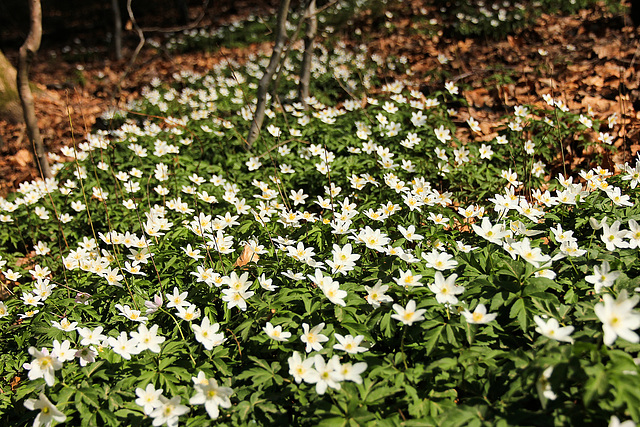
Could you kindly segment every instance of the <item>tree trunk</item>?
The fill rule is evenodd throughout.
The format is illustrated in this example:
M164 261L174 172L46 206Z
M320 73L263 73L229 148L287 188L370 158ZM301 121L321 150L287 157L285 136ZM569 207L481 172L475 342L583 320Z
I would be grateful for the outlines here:
M17 74L16 70L0 50L0 120L5 120L12 123L18 123L23 122L23 114L19 98L16 84Z
M122 23L120 9L119 4L119 0L112 0L112 9L114 20L114 35L115 51L116 59L121 61L122 57Z
M298 98L306 111L308 107L306 100L309 96L309 89L313 55L314 41L317 31L316 0L309 0L305 13L306 29L304 40L304 51L301 69L300 80L298 90Z
M264 120L267 98L268 89L273 77L280 62L282 53L286 39L286 26L287 18L290 2L290 0L281 0L277 17L277 30L274 48L269 63L265 72L259 83L257 94L257 104L247 141L247 148L251 148L252 144L256 141L259 135L262 124Z
M34 100L29 84L28 77L28 69L32 58L39 48L42 34L42 13L40 0L29 0L30 12L30 29L27 38L19 51L19 58L17 80L18 90L24 113L24 117L30 142L31 147L38 170L43 178L52 178L53 175L48 162L44 145L39 130L35 113Z
M640 25L640 0L631 0L630 15L630 17L634 26L637 27Z

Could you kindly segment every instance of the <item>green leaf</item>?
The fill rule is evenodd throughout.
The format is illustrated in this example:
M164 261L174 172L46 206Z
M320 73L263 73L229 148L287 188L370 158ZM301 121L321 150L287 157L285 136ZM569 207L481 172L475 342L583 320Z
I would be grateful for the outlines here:
M78 396L86 403L96 408L100 408L100 403L99 396L98 392L96 388L86 387L81 387L76 390L77 395L76 402L78 401Z
M608 384L607 375L602 365L598 365L593 367L594 372L590 372L589 377L585 385L584 401L586 406L588 407L596 396L602 396L606 392Z
M527 312L525 306L525 302L523 298L518 298L513 304L510 311L510 317L512 318L517 317L518 322L521 329L526 333L528 326L528 321Z
M445 325L440 325L428 331L425 335L425 340L426 338L425 345L426 355L430 355L433 351L442 333L445 329Z

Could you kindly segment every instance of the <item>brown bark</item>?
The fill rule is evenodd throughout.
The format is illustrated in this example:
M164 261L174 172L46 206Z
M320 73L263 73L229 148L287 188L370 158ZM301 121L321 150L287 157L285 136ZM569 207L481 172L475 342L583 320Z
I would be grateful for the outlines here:
M27 38L19 51L19 57L17 79L17 84L22 107L24 112L24 116L31 147L38 170L43 178L49 178L53 177L46 154L46 152L42 138L40 134L35 113L34 100L33 95L29 86L28 75L28 68L33 56L39 50L42 34L42 13L40 0L29 0L30 14L30 29Z
M16 84L17 75L17 71L0 50L0 120L5 120L14 123L21 123L23 120L23 115Z
M120 9L118 0L112 0L112 9L114 21L114 35L115 51L116 59L118 60L122 59L122 23Z
M268 89L279 64L280 64L282 53L286 39L286 26L287 18L290 2L290 0L281 0L277 17L277 30L274 48L268 65L263 76L260 81L257 92L257 101L256 108L247 140L247 148L251 148L252 144L256 141L259 135L262 124L264 120L267 98Z
M300 80L298 90L298 98L306 111L308 107L306 100L309 96L309 89L313 55L314 41L317 31L316 0L308 0L308 5L305 12L306 28L304 40L304 51L301 69Z

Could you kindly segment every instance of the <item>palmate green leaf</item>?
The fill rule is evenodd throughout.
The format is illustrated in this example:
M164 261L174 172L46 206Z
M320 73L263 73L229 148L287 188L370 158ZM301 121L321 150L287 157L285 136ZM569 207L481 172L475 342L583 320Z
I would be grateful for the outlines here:
M108 380L107 372L103 369L98 369L106 362L99 360L81 369L87 378L94 376L101 379Z
M523 296L536 292L543 292L549 289L553 289L557 291L562 291L564 288L553 280L543 277L530 277L526 279L526 283L523 289Z
M76 404L80 401L84 402L96 408L100 407L99 389L91 387L81 387L76 390Z
M71 401L71 398L74 394L76 390L73 388L68 386L64 386L62 390L59 393L57 398L58 404L64 404Z
M186 369L182 367L175 366L171 366L164 369L164 372L168 372L173 374L178 378L183 381L189 381L193 375L192 374L191 372Z
M634 422L638 423L640 420L640 391L637 382L637 378L630 376L626 376L622 378L612 378L611 390L614 396L614 400L613 405L617 407L622 406L626 409Z
M172 375L160 372L156 376L161 386L166 390L167 390L169 395L176 395L180 394L177 384L179 383L179 380Z
M445 325L439 325L430 330L426 334L425 332L424 338L426 339L425 344L426 355L430 355L441 338L442 333L445 331Z
M603 365L599 364L598 365L592 366L586 371L589 377L585 385L584 397L583 398L586 407L590 406L595 398L604 395L607 391L609 383L607 374Z
M471 427L476 426L482 426L482 412L475 408L463 405L459 405L458 407L447 411L444 415L442 422L448 426L457 427L467 426Z
M339 427L348 426L349 424L349 420L345 419L344 417L336 416L332 416L324 418L317 424L318 426L319 427Z
M113 412L102 409L98 409L98 413L106 425L115 426L119 426L120 422Z
M97 425L96 418L97 420L97 412L93 409L88 406L80 400L76 400L75 408L80 414L82 421L85 425Z
M363 382L363 384L358 384L357 386L359 393L361 402L365 405L369 405L369 406L377 404L381 400L391 396L399 390L389 386L389 383L385 381L376 382L367 378Z
M272 380L274 380L276 376L269 370L262 368L250 368L252 369L247 369L235 377L237 380L241 380L250 379L254 385L259 386L263 385L267 387L271 385Z
M158 366L158 370L161 371L165 370L166 368L170 366L177 360L178 360L178 357L174 356L172 357L167 357L160 359Z
M383 314L380 323L380 329L385 338L392 338L395 334L395 321L391 317L391 313L387 312L387 313Z
M509 316L512 318L517 318L517 320L521 330L524 332L526 332L528 328L528 317L525 300L524 298L517 298L511 307Z

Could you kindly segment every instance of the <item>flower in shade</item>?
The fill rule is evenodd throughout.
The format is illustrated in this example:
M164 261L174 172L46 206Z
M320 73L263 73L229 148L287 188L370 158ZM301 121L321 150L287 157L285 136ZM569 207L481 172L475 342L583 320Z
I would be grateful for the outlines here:
M537 325L535 330L542 335L548 338L560 341L572 343L574 338L569 337L575 328L571 326L560 327L559 323L555 318L550 318L546 321L539 316L534 316L534 320Z

